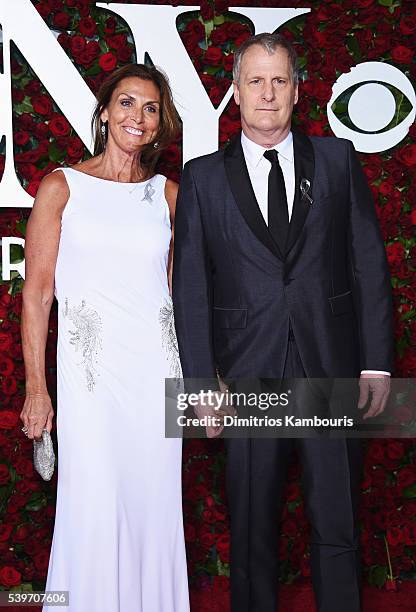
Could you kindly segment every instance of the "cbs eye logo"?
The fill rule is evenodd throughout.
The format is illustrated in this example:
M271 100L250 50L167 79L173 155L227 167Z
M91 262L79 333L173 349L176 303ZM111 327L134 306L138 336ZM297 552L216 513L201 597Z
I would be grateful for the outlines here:
M384 151L393 147L405 138L416 116L416 98L415 91L410 81L403 72L389 64L381 62L364 62L352 68L350 72L340 76L333 86L332 96L327 106L327 112L328 120L332 130L336 136L349 139L353 142L356 150L365 153L372 153Z

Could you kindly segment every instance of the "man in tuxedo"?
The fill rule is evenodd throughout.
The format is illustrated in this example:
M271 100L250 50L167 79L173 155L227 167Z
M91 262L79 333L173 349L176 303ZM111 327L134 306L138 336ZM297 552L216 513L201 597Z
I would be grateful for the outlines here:
M241 113L242 133L224 150L192 160L185 165L177 202L173 287L175 319L184 378L193 378L194 390L207 388L204 380L215 379L217 373L224 379L339 378L358 378L360 390L359 408L367 404L367 418L381 413L387 400L392 362L392 315L390 283L385 253L370 192L352 144L344 139L308 137L291 129L291 115L298 98L297 60L293 47L278 34L260 34L247 40L234 56L234 96ZM297 444L302 464L302 480L307 512L311 525L311 565L314 590L319 612L357 612L361 609L359 543L357 512L362 462L362 443L358 438L237 438L227 440L227 492L231 521L231 599L233 612L275 612L277 608L278 550L278 518L287 467L293 445Z

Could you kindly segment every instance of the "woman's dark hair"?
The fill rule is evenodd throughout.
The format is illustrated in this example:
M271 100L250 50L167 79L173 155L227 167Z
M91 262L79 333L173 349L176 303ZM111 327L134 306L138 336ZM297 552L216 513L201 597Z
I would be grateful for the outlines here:
M110 102L113 93L120 81L129 77L134 77L154 82L160 93L160 125L154 140L143 147L140 158L140 169L145 172L144 180L154 174L157 162L161 152L175 139L180 129L180 118L175 107L168 79L160 70L153 66L142 64L130 64L114 70L102 84L97 95L97 103L94 110L91 123L94 140L94 156L104 152L108 128L106 123L106 133L102 135L101 128L102 124L101 115ZM157 149L153 146L157 142Z

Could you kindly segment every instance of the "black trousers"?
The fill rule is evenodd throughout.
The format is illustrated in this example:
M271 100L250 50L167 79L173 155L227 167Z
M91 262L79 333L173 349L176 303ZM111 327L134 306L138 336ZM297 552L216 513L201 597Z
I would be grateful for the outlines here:
M276 612L278 591L278 555L279 517L282 505L282 494L293 449L297 444L302 466L302 484L307 515L311 525L311 567L313 586L319 612L359 612L361 608L361 572L357 515L362 471L363 445L361 439L331 438L300 438L260 439L237 438L226 440L227 454L226 484L231 523L231 612ZM284 378L306 377L295 342L290 339Z

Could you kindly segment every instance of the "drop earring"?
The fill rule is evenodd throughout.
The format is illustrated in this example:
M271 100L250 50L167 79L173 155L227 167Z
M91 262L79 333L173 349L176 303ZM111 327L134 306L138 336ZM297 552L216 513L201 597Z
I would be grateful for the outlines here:
M156 150L159 146L159 143L157 142L156 141L153 145L153 146Z
M101 128L101 132L104 137L106 133L106 130L105 123L102 123Z

